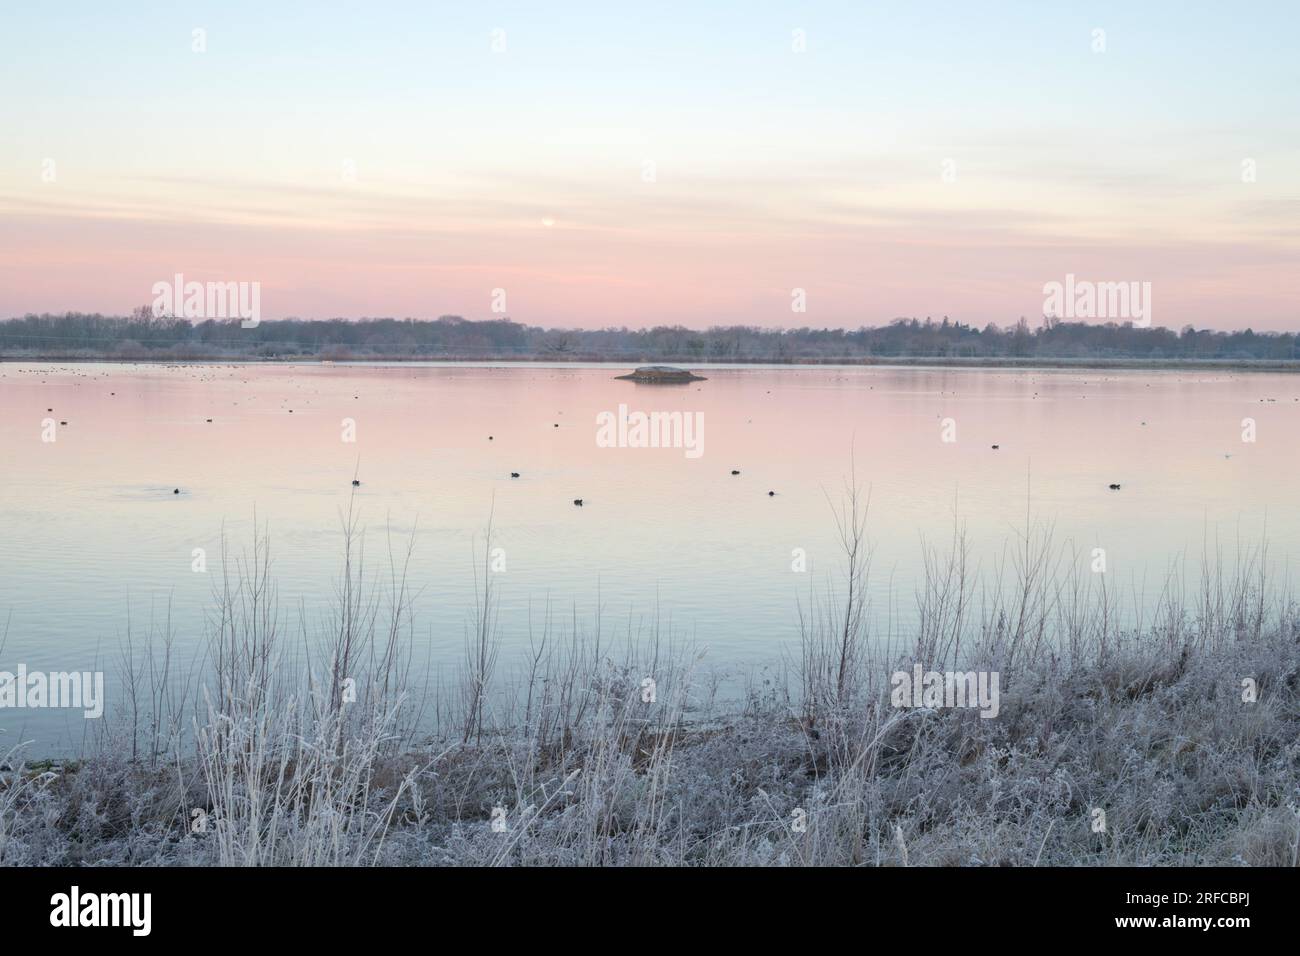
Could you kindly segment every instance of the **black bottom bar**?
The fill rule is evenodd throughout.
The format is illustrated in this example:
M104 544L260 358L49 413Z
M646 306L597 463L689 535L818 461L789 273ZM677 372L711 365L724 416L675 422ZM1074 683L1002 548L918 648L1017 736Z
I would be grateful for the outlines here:
M8 943L45 934L173 943L274 942L376 945L388 931L429 933L454 927L497 935L506 928L533 929L539 942L563 925L592 940L592 930L657 934L689 926L717 927L722 933L763 936L776 931L809 932L828 919L861 932L909 927L921 937L980 944L1014 939L1022 931L1053 933L1048 939L1201 937L1226 942L1245 932L1288 925L1293 887L1292 871L1237 869L1146 869L630 870L466 870L0 869L0 905Z

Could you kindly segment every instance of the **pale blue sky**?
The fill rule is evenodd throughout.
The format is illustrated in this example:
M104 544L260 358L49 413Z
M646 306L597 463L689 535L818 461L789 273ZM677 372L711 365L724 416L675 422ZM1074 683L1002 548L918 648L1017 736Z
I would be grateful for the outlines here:
M775 294L793 284L811 288L823 324L879 323L897 314L947 313L1006 322L1033 309L1032 291L1066 270L1154 280L1197 324L1236 326L1235 303L1274 327L1295 318L1300 162L1297 2L881 3L236 3L10 4L0 10L0 245L0 314L47 308L129 309L140 286L172 269L255 272L272 289L269 310L285 314L481 314L490 287L514 284L521 321L646 324L664 318L635 301L677 302L682 318L785 324ZM853 274L860 262L880 262L881 275L865 283ZM206 28L206 53L191 51L191 30ZM793 29L806 30L807 52L791 52ZM550 222L545 248L524 229ZM655 190L642 189L645 162L656 166ZM1243 187L1240 168L1254 160L1258 180ZM505 30L506 52L491 52L492 30ZM353 188L340 192L339 169L355 169ZM1095 28L1105 30L1105 53L1092 51ZM939 181L944 162L954 163L956 182ZM46 160L56 162L57 181L40 178Z

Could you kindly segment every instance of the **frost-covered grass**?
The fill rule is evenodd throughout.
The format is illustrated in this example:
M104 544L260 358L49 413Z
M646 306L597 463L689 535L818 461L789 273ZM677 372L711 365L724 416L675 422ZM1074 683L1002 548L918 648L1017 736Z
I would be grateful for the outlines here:
M494 595L485 568L460 680L416 695L410 677L411 603L401 560L389 562L376 589L361 559L360 537L351 521L332 627L310 639L283 631L264 539L236 561L216 592L211 640L201 679L143 678L128 718L110 722L82 761L35 766L10 753L0 774L0 861L7 864L364 865L1296 865L1300 847L1300 616L1263 578L1264 554L1256 552L1232 566L1206 560L1193 590L1170 580L1150 620L1136 626L1107 589L1041 532L1017 539L983 582L969 573L964 541L926 552L927 583L916 596L919 624L902 636L875 634L864 598L869 559L863 510L851 492L837 515L847 555L843 572L810 597L785 665L753 674L740 704L713 705L713 677L693 651L656 635L615 647L593 626L531 634L528 660L508 671L498 665ZM889 675L915 662L929 669L987 669L1001 674L1000 710L991 720L970 709L907 709L891 706ZM132 675L166 674L170 643L152 639L127 668Z

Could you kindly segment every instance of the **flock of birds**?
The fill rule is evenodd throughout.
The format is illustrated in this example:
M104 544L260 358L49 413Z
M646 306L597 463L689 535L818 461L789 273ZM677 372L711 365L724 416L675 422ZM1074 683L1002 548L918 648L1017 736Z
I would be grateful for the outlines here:
M163 366L169 369L184 369L200 380L211 380L216 377L210 370L207 375L196 374L184 365L170 365ZM73 371L74 377L92 379L102 377L107 379L107 374L100 375L87 373L77 369L62 369L60 370ZM1108 489L1112 491L1119 491L1122 487L1120 483L1112 482L1108 484ZM573 501L574 506L580 507L584 506L584 499L576 497ZM1258 400L1262 403L1272 403L1278 400L1270 397L1262 397ZM512 480L521 477L519 472L513 471L509 473ZM361 483L359 479L353 478L352 487L360 487ZM742 473L737 469L732 469L729 473L733 476L738 476ZM173 488L173 495L181 495L181 488ZM1000 444L991 444L991 450L1000 450ZM776 496L775 490L769 490L767 494L770 498ZM69 424L67 420L60 420L59 425L65 427ZM19 371L39 372L35 369L20 369ZM206 417L205 422L211 424L215 420ZM288 414L293 414L294 408L286 408ZM494 440L494 435L488 435L488 441ZM47 408L47 413L53 413L54 408ZM110 396L116 396L116 391L110 391ZM554 423L553 428L560 428L559 423ZM1038 392L1034 391L1033 397L1038 398ZM1141 425L1146 426L1147 422L1142 420ZM1230 458L1231 454L1225 454L1224 458ZM1300 396L1294 400L1300 403ZM1085 386L1091 383L1084 381ZM1149 383L1145 387L1151 387ZM360 397L354 395L354 399ZM1083 394L1081 398L1087 398Z
M573 500L573 506L584 507L584 499L577 498ZM1116 491L1121 490L1121 485L1117 483L1109 483L1108 488ZM513 471L509 473L511 479L517 479L521 477L520 472ZM352 487L361 487L361 480L354 478L351 482ZM733 476L738 476L742 473L737 469L732 469L729 473ZM991 450L1000 450L1000 444L991 444ZM173 488L173 495L179 495L181 492L179 488ZM774 497L777 493L773 490L769 490L767 496ZM62 426L67 426L68 422L63 420L58 423ZM213 418L205 418L206 423L213 423ZM495 440L493 435L487 435L489 441ZM47 413L52 413L54 408L47 408ZM553 428L559 428L559 423L554 423ZM289 413L293 413L293 409L288 409ZM115 392L110 392L110 395L115 395ZM1147 425L1144 420L1141 425Z
M573 505L579 507L584 507L584 499L577 498L573 500ZM511 479L516 479L522 477L519 472L512 471L510 474ZM361 487L361 481L354 478L351 483L353 487ZM736 469L732 469L730 473L733 476L738 476L742 473ZM775 491L769 489L768 496L772 497L776 495ZM487 440L493 440L493 436L489 435ZM178 488L175 493L180 493ZM559 427L557 423L554 427Z

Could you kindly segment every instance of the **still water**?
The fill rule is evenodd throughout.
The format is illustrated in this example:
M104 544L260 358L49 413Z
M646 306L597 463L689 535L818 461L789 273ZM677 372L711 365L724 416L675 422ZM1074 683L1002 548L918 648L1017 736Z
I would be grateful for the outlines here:
M1206 544L1269 541L1271 560L1285 571L1300 541L1294 477L1300 472L1300 377L1257 373L824 367L709 367L690 385L650 386L615 379L628 369L569 365L71 365L0 363L0 622L7 621L0 669L106 670L110 706L129 613L137 629L170 610L178 648L199 648L224 537L233 553L249 548L254 519L268 528L280 603L289 617L321 620L341 565L342 516L351 502L364 527L367 566L387 575L389 549L400 559L413 536L412 575L419 654L432 666L459 664L489 518L493 526L503 663L523 651L547 604L558 617L600 618L612 633L644 632L655 618L724 667L778 660L797 638L799 600L841 568L832 508L852 469L870 497L873 615L905 633L924 542L945 547L956 523L965 527L975 561L988 566L1031 514L1082 551L1105 547L1109 576L1145 594L1182 558L1198 562ZM679 411L702 423L697 455L682 448L601 447L596 421L622 404L632 412ZM79 737L81 720L68 714L0 709L0 752L22 737L53 749ZM197 548L208 570L195 571Z

